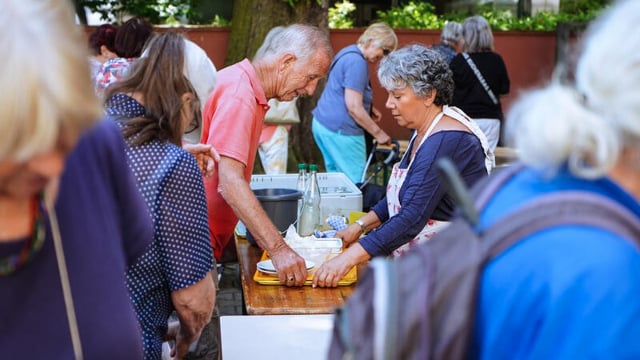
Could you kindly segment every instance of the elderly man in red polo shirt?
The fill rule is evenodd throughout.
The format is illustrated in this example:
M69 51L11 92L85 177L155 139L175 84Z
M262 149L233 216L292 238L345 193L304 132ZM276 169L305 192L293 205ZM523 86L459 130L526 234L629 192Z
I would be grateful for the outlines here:
M276 99L280 101L291 101L300 95L313 93L320 79L326 75L332 58L332 48L325 32L314 26L295 24L272 29L252 60L245 59L218 72L218 81L205 106L203 117L203 129L201 141L216 148L221 157L215 177L204 179L208 202L211 239L216 257L219 261L225 246L231 241L237 220L242 220L259 245L268 252L278 273L280 281L288 286L303 286L307 275L304 259L288 247L277 228L272 223L252 191L249 184L269 99Z

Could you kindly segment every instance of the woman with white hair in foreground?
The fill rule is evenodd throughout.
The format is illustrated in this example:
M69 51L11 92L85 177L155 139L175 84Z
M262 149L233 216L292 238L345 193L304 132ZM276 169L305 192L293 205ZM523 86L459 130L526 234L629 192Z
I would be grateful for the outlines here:
M626 238L596 225L564 225L546 229L524 238L487 264L481 276L471 354L476 358L500 359L599 358L640 358L640 252L637 239ZM481 214L480 231L519 207L544 195L559 192L580 191L601 196L617 204L629 214L632 221L640 217L640 29L640 1L619 1L589 28L576 69L575 84L567 85L555 82L543 89L531 92L518 101L508 116L507 131L518 150L525 167L515 175L495 194ZM626 39L623 47L617 39Z

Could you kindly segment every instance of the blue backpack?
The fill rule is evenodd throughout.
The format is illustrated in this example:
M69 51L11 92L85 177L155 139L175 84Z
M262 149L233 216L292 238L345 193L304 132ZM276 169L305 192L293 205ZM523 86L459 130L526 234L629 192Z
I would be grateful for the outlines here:
M344 306L337 310L328 359L396 359L409 360L442 359L453 360L466 358L473 330L479 281L483 267L496 256L526 236L547 228L565 224L591 225L608 230L630 240L640 247L640 221L629 211L611 200L597 194L581 191L561 191L538 197L502 218L483 232L475 230L478 214L501 186L523 167L519 163L498 171L474 187L469 197L451 163L439 164L446 174L450 192L456 196L460 210L450 225L427 242L416 246L398 259L377 258L373 259Z

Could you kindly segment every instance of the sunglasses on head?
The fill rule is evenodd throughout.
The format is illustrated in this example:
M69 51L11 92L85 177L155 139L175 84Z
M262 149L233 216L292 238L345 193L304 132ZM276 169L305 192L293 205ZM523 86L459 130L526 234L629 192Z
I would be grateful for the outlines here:
M382 50L383 55L385 56L390 55L388 54L392 51L391 50L384 48Z

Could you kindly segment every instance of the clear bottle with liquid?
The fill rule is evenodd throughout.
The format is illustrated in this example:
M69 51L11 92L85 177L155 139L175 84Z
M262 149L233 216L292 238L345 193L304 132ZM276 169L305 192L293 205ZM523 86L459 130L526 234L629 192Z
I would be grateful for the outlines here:
M317 164L310 164L309 168L310 172L309 177L303 199L303 203L298 223L298 232L300 236L308 236L312 235L314 230L320 225L321 211L320 205L321 201L321 197L320 190L317 178Z
M307 163L298 163L298 173L296 187L297 190L304 194L306 190L307 178L308 177L307 170ZM300 218L301 211L303 203L303 196L298 200L297 213L297 218Z

